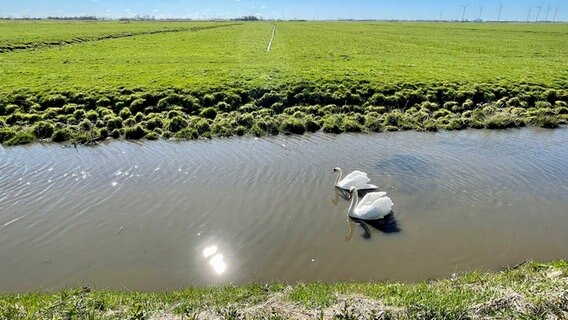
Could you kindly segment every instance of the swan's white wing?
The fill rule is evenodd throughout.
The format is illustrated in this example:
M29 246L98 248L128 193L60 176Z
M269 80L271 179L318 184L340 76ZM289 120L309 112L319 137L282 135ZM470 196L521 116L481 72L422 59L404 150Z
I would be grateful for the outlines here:
M374 190L378 189L378 186L377 186L373 184L363 184L365 185L361 185L356 188L359 190Z
M367 199L364 198L365 202L361 201L354 211L355 215L359 218L367 220L373 220L382 218L391 212L393 204L392 200L388 197L384 196L385 192L377 192ZM384 194L380 197L379 194Z
M354 171L344 177L344 179L349 179L353 177L361 175L366 176L368 175L366 174L368 173L364 172L358 170L354 170Z
M340 181L337 184L337 186L343 189L348 189L353 186L358 187L367 184L370 180L367 176L367 174L363 172L359 171L353 171L353 172L346 176Z
M369 193L368 193L359 201L358 206L367 206L371 205L377 200L382 197L386 196L387 193L385 192L371 192Z

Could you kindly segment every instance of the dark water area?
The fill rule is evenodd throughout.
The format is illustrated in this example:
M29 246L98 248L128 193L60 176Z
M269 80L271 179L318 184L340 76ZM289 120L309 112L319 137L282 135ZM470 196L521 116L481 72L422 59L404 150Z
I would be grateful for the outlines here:
M162 290L230 283L281 281L292 283L299 281L385 280L416 281L447 276L469 270L494 270L529 259L544 260L568 257L568 127L553 130L531 129L496 131L475 130L431 133L403 132L366 135L361 134L286 136L263 138L241 138L180 142L114 142L91 148L64 148L55 144L0 148L0 292L21 292L89 285L99 289L136 290ZM346 217L348 202L334 193L335 176L330 172L336 166L345 171L362 170L394 201L394 221L387 227L367 225L369 232Z

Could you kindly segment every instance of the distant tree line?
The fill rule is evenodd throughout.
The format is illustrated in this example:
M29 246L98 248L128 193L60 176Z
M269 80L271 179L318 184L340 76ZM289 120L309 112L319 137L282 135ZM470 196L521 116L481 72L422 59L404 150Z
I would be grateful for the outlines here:
M70 20L79 21L102 21L115 20L127 22L130 21L194 21L190 18L157 18L154 16L145 15L143 16L137 15L133 17L109 18L105 17L89 16L49 16L46 18L36 18L38 17L30 18L26 17L24 18L20 18L0 17L0 20L51 20L72 21ZM216 18L206 19L201 20L217 21L221 20L242 21L261 21L264 19L254 16L244 16L240 17L231 19L220 19Z
M137 15L133 17L111 18L107 17L87 16L49 16L45 18L31 17L21 17L17 18L9 17L0 17L0 20L48 20L71 21L116 21L114 20L121 21L191 21L194 19L186 18L157 18L153 16L147 16L149 15L141 16Z
M261 19L255 16L241 16L243 17L233 19L233 20L238 21L260 21Z
M64 16L59 17L55 16L49 16L45 19L50 20L76 20L95 21L100 19L95 16L68 16L70 17Z

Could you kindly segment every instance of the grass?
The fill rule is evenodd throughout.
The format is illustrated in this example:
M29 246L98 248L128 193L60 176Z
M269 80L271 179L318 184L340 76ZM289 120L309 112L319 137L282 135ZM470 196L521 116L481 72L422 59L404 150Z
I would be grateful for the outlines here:
M409 284L389 282L348 283L317 283L288 285L282 283L204 288L191 288L179 291L159 293L98 291L87 288L71 289L52 293L0 294L0 319L209 319L213 318L228 319L402 319L467 319L488 318L511 319L562 319L568 317L568 262L561 260L545 263L531 262L497 273L471 272L445 279Z
M276 22L276 34L271 52L265 52L274 23L137 22L129 24L114 22L0 22L7 32L0 35L0 47L13 47L13 51L0 53L0 143L7 145L43 141L95 142L108 137L134 139L189 139L239 135L299 134L321 130L332 133L410 130L458 130L466 128L504 128L530 126L553 128L567 122L568 92L568 24L377 23L361 22Z
M0 58L3 73L0 77L0 92L28 88L33 91L53 90L59 88L66 90L84 90L92 88L113 89L119 87L143 87L149 89L161 89L173 86L182 88L211 86L220 87L237 83L251 87L281 85L299 80L318 81L335 81L342 79L365 80L377 84L451 82L483 83L488 82L518 83L525 82L547 85L565 86L568 79L567 24L534 25L515 24L361 23L320 22L292 23L279 22L272 49L269 53L265 52L272 28L272 23L248 23L194 32L163 33L84 43L80 45L37 51L5 53ZM71 23L37 22L28 24L3 22L9 31L1 36L5 43L28 41L39 42L43 38L69 39L78 24L80 36L85 37L129 31L145 31L192 27L199 23L159 23L143 22L130 24L81 22Z
M50 47L76 43L126 37L145 34L152 34L169 32L193 30L207 26L213 26L213 23L179 23L173 22L163 23L133 22L118 22L114 21L104 22L80 21L0 21L0 28L4 31L0 35L0 52L5 52L28 49Z
M182 89L169 89L162 91L120 89L102 94L96 92L56 94L50 93L30 97L19 94L8 96L0 106L0 143L7 145L23 144L38 141L70 142L90 145L108 138L145 139L176 139L180 140L245 135L303 134L320 130L330 133L355 132L376 132L406 130L429 131L474 128L500 129L533 126L552 128L568 123L568 89L549 89L543 86L523 84L513 87L487 84L463 86L443 84L420 85L402 84L379 88L364 82L329 83L317 85L302 82L282 87L249 90L234 88L209 91Z

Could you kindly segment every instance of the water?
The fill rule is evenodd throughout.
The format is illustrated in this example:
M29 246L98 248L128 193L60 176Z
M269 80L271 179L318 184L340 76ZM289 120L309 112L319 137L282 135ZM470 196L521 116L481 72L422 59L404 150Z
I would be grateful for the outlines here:
M520 130L423 133L405 132L370 135L331 135L321 134L287 137L222 139L210 141L171 142L114 142L92 148L64 148L54 144L0 149L0 292L18 292L86 285L101 289L136 290L161 290L218 284L275 281L401 280L414 281L447 276L472 269L492 270L528 259L544 260L568 257L568 128L546 130L525 128ZM371 237L364 240L362 227L349 224L346 218L347 201L335 198L333 169L337 165L347 171L358 169L368 172L372 182L388 193L395 204L396 228L384 232L371 227Z

